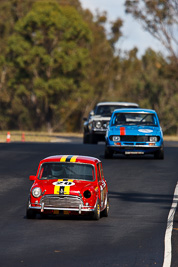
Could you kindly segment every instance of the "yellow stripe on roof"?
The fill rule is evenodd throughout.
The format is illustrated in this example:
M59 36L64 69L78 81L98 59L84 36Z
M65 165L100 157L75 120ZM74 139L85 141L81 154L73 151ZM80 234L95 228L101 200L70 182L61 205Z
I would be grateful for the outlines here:
M76 162L77 156L73 156L70 161L71 162Z
M67 155L63 156L62 155L62 159L61 157L60 162L65 162L67 157L69 156Z

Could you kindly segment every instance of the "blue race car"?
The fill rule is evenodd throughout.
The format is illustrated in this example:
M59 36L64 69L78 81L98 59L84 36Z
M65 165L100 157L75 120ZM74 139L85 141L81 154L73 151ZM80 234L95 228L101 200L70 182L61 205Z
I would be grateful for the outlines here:
M163 135L162 130L160 126L159 121L157 114L154 110L146 109L117 109L112 114L106 134L105 158L112 158L114 153L119 153L127 155L136 154L153 154L155 159L164 159Z

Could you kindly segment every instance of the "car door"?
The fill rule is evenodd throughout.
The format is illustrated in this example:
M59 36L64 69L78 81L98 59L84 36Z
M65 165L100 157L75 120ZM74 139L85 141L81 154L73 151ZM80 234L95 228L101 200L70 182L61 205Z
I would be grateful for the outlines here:
M105 180L102 178L104 178L103 174L103 170L102 165L103 164L99 163L97 165L97 176L99 188L100 196L100 203L101 211L105 206L107 194L107 189Z

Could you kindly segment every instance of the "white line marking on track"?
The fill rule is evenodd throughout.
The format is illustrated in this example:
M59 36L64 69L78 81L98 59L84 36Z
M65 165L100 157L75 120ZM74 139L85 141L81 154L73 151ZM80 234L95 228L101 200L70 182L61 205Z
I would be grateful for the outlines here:
M171 208L169 212L168 218L167 221L167 228L166 230L164 244L165 242L164 257L163 267L169 267L171 266L172 252L172 246L171 241L173 225L174 217L177 206L178 200L178 182L175 188L173 200Z

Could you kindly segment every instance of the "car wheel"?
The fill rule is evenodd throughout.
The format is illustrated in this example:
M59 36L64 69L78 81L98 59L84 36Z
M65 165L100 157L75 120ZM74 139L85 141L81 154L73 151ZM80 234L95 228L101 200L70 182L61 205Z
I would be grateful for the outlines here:
M99 201L97 201L95 209L93 213L93 220L99 220L100 218L100 208Z
M107 201L105 209L102 211L102 216L107 217L108 217L109 211L109 199L107 196Z
M28 197L26 212L26 218L29 219L34 219L36 216L36 211L32 209L29 208L30 201Z
M154 153L154 158L157 159L164 159L164 151L163 146L162 148Z
M88 135L85 133L84 132L83 139L83 144L88 144L89 142L89 135Z
M106 145L105 150L105 158L108 159L113 157L113 153Z
M35 211L32 209L27 209L26 214L26 218L29 219L34 219L36 216L36 211Z

